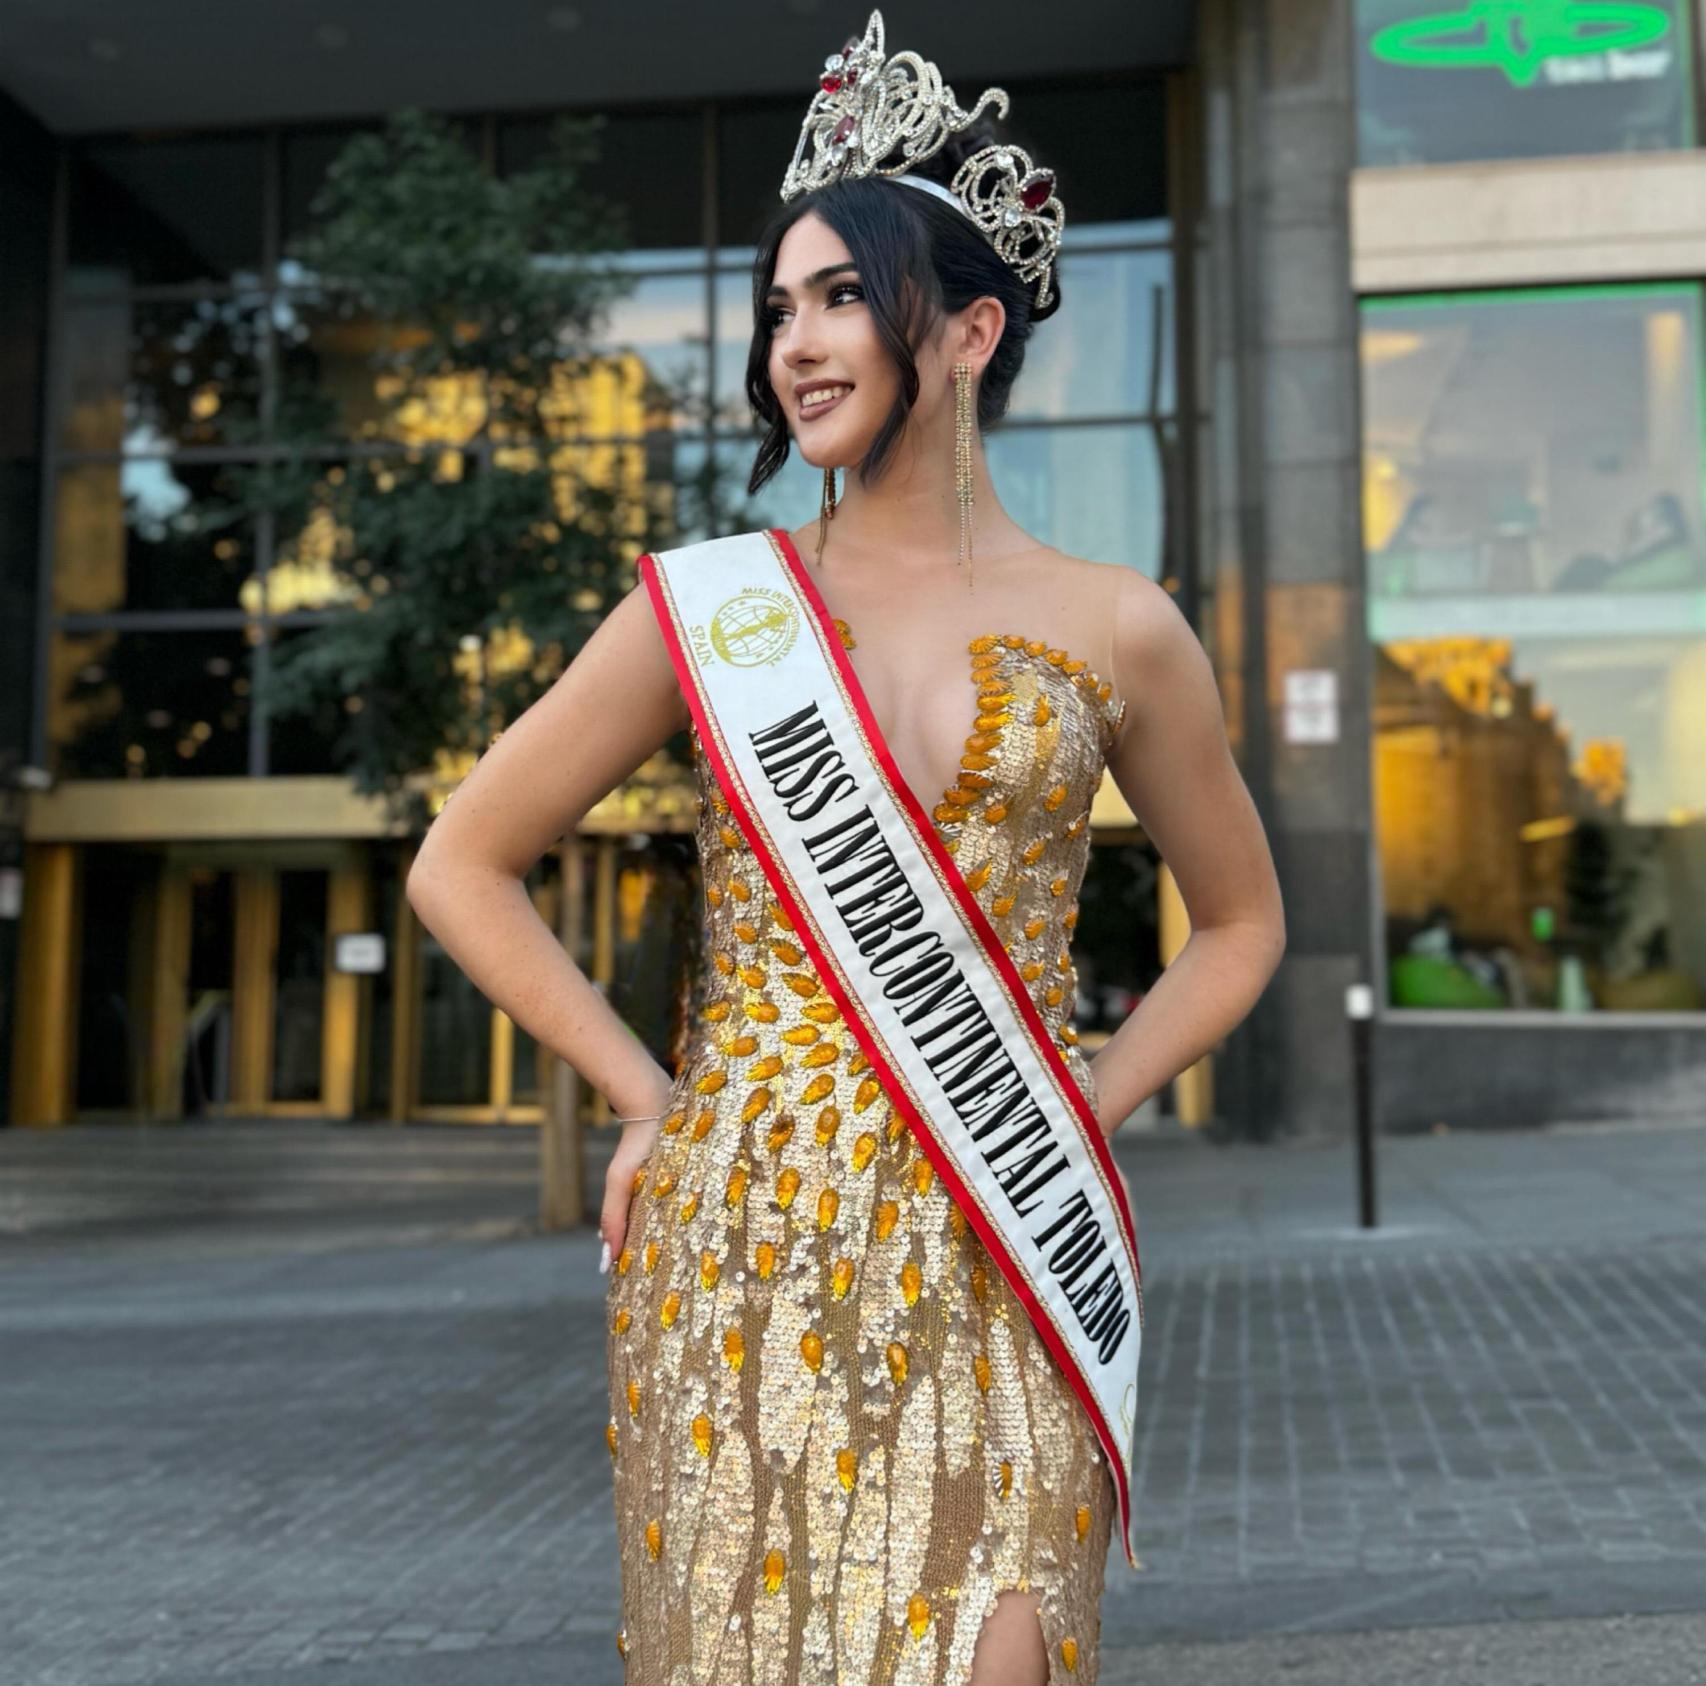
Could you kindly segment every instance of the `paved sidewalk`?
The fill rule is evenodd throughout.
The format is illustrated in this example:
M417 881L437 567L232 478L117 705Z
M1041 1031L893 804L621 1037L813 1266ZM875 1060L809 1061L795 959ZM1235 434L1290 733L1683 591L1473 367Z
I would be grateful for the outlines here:
M8 1686L318 1682L320 1686L616 1686L614 1541L604 1424L602 1293L592 1236L535 1233L532 1137L524 1133L267 1124L0 1134L0 1679ZM1526 1682L1697 1681L1706 1621L1706 1130L1621 1128L1404 1139L1383 1146L1386 1230L1367 1238L1349 1228L1353 1170L1344 1149L1121 1144L1140 1208L1149 1315L1143 1377L1141 1577L1110 1557L1104 1681Z

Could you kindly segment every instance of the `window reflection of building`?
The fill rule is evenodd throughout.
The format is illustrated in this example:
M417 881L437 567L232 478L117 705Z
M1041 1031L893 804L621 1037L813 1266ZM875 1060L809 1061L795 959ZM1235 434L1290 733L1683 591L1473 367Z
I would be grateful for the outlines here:
M1376 640L1374 781L1392 999L1396 1005L1697 1009L1706 998L1706 761L1699 753L1706 702L1706 528L1702 518L1701 342L1698 288L1661 286L1384 301L1364 306L1365 519L1371 631Z

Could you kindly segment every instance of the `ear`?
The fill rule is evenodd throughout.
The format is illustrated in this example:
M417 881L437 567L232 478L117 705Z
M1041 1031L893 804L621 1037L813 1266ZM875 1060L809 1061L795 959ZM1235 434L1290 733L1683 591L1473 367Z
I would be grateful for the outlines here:
M960 314L959 351L957 359L972 363L974 373L980 374L999 344L1005 325L1005 309L1000 300L992 296L986 296L973 300Z

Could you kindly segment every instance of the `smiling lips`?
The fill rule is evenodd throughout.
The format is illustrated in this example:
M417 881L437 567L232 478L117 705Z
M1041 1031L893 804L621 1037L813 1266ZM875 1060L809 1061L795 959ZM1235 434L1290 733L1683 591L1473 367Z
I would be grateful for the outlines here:
M851 384L820 387L800 394L799 401L801 420L812 419L831 408L852 390Z

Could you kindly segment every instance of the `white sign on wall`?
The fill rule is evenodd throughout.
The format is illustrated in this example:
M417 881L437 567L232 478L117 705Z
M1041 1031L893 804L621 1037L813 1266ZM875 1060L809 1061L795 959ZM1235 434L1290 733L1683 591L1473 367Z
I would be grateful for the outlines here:
M386 960L386 943L382 933L339 933L334 940L333 969L338 972L365 975L376 975L384 972Z
M1287 743L1331 743L1339 740L1339 712L1336 671L1324 670L1291 670L1284 675L1284 738Z

